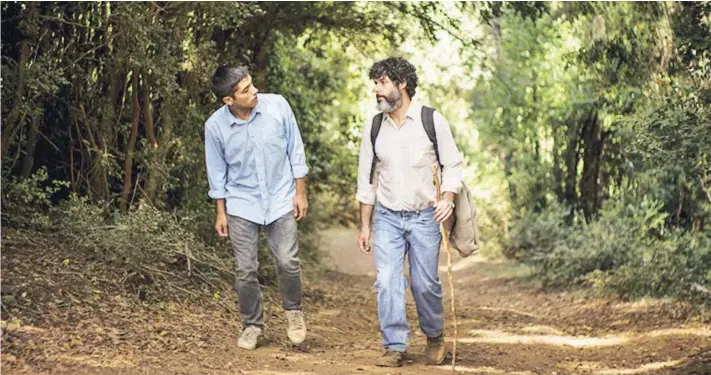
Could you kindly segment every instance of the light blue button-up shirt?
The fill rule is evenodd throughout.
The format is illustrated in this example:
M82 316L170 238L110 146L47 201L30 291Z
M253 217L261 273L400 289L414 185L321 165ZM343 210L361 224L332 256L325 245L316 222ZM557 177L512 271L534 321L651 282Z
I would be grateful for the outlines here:
M247 120L242 120L234 116L226 105L214 112L205 124L205 146L207 173L210 187L208 195L214 199L225 199L227 214L240 217L255 223L266 225L293 210L293 201L295 193L295 179L306 177L308 172L302 139L291 107L283 96L275 94L258 94L258 103Z

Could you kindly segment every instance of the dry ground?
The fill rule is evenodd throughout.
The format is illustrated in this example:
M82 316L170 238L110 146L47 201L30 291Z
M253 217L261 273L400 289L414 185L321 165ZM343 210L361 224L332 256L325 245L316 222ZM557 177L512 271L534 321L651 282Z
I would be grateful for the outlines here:
M3 235L3 283L14 285L10 314L3 319L2 374L324 374L448 374L452 366L426 367L422 353L425 340L417 328L416 313L411 298L408 303L408 315L413 334L408 363L396 370L373 367L374 359L381 354L375 296L372 259L356 250L354 231L341 229L326 232L322 244L330 271L306 281L304 297L309 335L306 344L296 348L288 344L277 296L265 291L267 325L265 340L256 351L243 351L235 346L240 327L234 304L234 295L223 296L219 303L190 303L174 301L144 304L115 286L115 280L104 278L98 270L88 269L79 258L67 265L51 243L27 243ZM581 292L543 292L527 276L527 269L509 263L487 261L479 257L454 259L459 330L457 373L514 375L543 374L675 374L711 374L711 320L709 314L682 303L656 300L629 302L591 297ZM452 335L449 297L445 298L448 334ZM440 276L447 287L445 267Z

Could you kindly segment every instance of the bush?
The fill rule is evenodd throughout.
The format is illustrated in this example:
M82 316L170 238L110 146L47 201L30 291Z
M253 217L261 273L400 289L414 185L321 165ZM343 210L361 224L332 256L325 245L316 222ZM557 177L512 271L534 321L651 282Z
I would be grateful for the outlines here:
M73 196L52 209L51 216L58 235L67 245L93 253L103 262L111 263L128 271L140 272L152 269L168 270L197 276L210 283L217 282L225 276L232 273L229 263L228 253L205 243L201 239L187 224L191 221L190 217L174 215L147 205L140 205L125 214L120 214L117 210L89 202L87 198Z
M632 298L647 296L672 296L686 298L699 295L694 289L711 287L711 239L708 233L693 233L679 229L667 230L665 224L668 214L664 212L662 202L644 198L638 202L626 203L621 199L609 200L603 208L599 217L588 224L574 211L569 218L570 210L556 203L552 203L542 212L526 214L517 221L508 244L508 255L533 266L538 277L548 286L590 285L600 292L612 292L620 296Z
M600 291L609 290L623 297L632 298L647 296L661 297L668 296L674 296L686 299L692 299L702 297L698 292L698 287L707 289L711 288L711 237L706 233L691 234L677 229L662 240L657 241L639 256L616 269L605 272L594 272L588 276L588 280Z
M3 225L25 228L53 235L68 248L84 251L94 260L108 264L131 275L157 277L173 275L183 279L188 276L212 286L234 282L234 258L229 241L217 238L214 231L214 204L207 200L192 200L193 205L170 212L142 203L122 214L114 205L104 202L91 202L88 198L74 195L58 204L51 202L52 195L68 184L62 181L49 182L46 170L42 168L35 174L22 180L9 179L3 183L2 216ZM305 269L315 270L318 263L318 230L326 225L330 210L323 210L318 199L312 198L310 212L308 218L299 223L300 258ZM263 235L259 245L260 283L273 286L276 281L276 274L273 260Z
M12 176L4 180L2 186L2 223L4 227L6 225L27 228L27 227L44 228L49 226L50 222L48 214L52 204L51 199L52 195L65 187L69 187L69 182L56 180L48 181L47 169L43 167L33 174L26 178L22 179Z

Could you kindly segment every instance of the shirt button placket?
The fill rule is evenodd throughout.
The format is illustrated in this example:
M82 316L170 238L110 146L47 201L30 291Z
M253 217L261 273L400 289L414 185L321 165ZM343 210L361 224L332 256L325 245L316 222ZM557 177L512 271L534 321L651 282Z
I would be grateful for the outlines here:
M255 154L257 170L257 174L260 194L262 199L266 206L263 213L263 222L266 223L266 217L269 207L269 202L266 187L265 165L263 157L263 151L261 146L261 142L257 142L253 131L250 135L253 144L254 150L256 150Z
M263 201L265 205L264 210L264 220L266 223L266 217L269 210L269 206L270 202L269 203L268 195L266 189L265 166L263 156L260 151L257 155L257 162L259 182L259 187L261 196Z

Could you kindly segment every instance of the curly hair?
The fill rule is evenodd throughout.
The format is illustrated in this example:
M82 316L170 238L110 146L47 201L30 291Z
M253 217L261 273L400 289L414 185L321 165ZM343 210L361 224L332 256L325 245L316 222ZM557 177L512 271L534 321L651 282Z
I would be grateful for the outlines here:
M395 83L406 83L406 91L411 99L415 94L418 83L418 80L415 67L405 59L400 57L391 57L377 62L371 67L369 74L370 79L376 80L384 76L386 76Z

